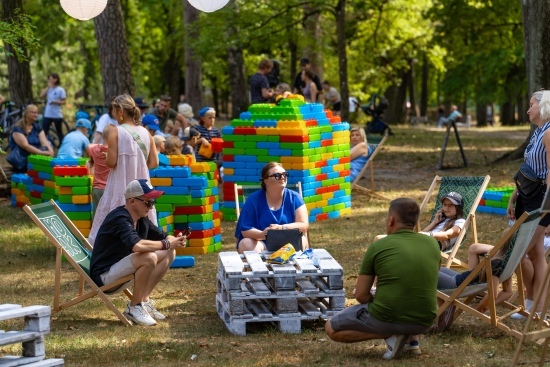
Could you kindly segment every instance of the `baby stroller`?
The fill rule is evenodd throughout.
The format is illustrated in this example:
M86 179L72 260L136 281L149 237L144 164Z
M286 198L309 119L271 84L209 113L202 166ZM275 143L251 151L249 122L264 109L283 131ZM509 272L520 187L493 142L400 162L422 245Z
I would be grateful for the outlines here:
M384 110L388 108L389 104L386 98L375 93L372 96L369 103L361 106L361 108L365 114L372 117L372 120L366 124L366 130L368 134L376 134L385 135L387 130L388 135L393 135L391 129L387 123L383 119L383 114Z

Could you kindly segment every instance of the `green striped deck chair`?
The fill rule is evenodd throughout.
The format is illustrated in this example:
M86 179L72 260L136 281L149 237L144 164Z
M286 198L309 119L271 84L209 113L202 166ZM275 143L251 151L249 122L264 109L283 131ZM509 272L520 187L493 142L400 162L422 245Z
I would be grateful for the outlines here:
M387 198L375 192L374 171L374 158L377 156L388 137L387 135L384 135L380 142L377 144L369 143L368 146L373 148L373 152L355 179L352 183L352 190L356 190L359 192L369 195L377 196L382 198L387 200ZM367 188L360 185L359 184L360 179L366 174L367 169L369 169L370 183L370 188Z

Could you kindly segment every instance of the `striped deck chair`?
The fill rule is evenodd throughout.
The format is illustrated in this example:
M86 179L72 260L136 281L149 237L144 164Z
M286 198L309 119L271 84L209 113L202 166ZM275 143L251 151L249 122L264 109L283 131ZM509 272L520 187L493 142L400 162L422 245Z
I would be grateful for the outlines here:
M491 279L492 275L491 261L506 242L511 239L510 247L503 259L504 267L499 277L499 284L508 279L516 272L518 289L523 289L523 282L520 263L537 228L541 215L540 211L534 211L530 213L524 213L509 230L501 238L491 251L485 255L460 286L456 288L438 291L438 298L445 302L438 308L438 318L450 307L455 305L456 311L451 315L445 315L453 318L451 324L462 312L466 312L495 327L517 338L523 334L519 331L508 327L503 321L515 312L524 312L525 304L523 292L520 292L518 306L503 301L500 305L509 310L504 314L498 316L495 302L497 294L492 281L488 282L469 284L478 277L485 267L486 279ZM479 295L484 295L486 291L489 297L489 315L480 312L471 307L470 303ZM465 298L464 302L458 300Z
M472 230L473 243L478 242L477 237L477 230L476 226L475 213L485 190L490 180L490 176L471 177L449 176L444 177L436 176L435 177L422 202L420 208L421 213L425 212L428 202L439 183L439 188L430 222L433 220L437 211L442 207L441 198L446 194L453 191L457 192L462 195L464 203L464 213L466 222L456 241L454 246L446 253L441 253L445 261L445 266L449 268L451 265L468 268L455 258L456 254L465 237L468 230ZM418 222L417 227L417 231L421 231L423 227Z
M388 136L384 135L381 141L377 144L368 143L368 146L373 149L373 152L355 179L352 183L352 190L356 190L359 192L369 195L377 196L383 199L389 199L375 192L374 173L374 159L379 152L386 141ZM369 169L370 183L370 188L367 188L360 185L359 184L360 179L366 174L367 169Z

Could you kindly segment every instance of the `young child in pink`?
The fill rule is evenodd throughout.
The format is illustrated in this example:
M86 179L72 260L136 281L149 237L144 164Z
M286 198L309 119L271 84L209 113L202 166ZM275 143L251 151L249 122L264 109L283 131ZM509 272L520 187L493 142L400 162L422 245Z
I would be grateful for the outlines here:
M108 176L111 168L106 165L106 158L108 147L108 139L109 131L112 127L112 125L107 125L103 131L103 144L88 144L87 151L89 157L90 167L93 171L91 173L93 177L92 197L93 203L93 216L95 216L95 212L98 204L104 192Z

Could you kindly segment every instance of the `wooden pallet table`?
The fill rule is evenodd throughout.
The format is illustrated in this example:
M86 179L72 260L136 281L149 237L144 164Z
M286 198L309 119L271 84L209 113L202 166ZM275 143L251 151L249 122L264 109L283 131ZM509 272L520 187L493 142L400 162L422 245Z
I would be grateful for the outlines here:
M277 322L280 331L287 333L301 333L301 321L310 320L325 319L344 309L345 305L345 291L343 287L343 269L333 257L324 249L315 249L314 252L320 260L317 266L309 259L297 259L283 265L265 263L268 253L245 252L241 255L236 252L221 252L218 256L217 291L216 300L218 314L232 334L246 336L246 324L252 322Z
M64 359L45 359L45 355L44 336L50 332L50 318L51 310L49 306L34 306L22 307L21 305L9 304L0 304L0 322L3 321L24 317L24 329L21 331L4 331L0 330L0 346L19 343L22 343L22 356L0 356L0 367L22 366L27 367L43 367L64 366Z

